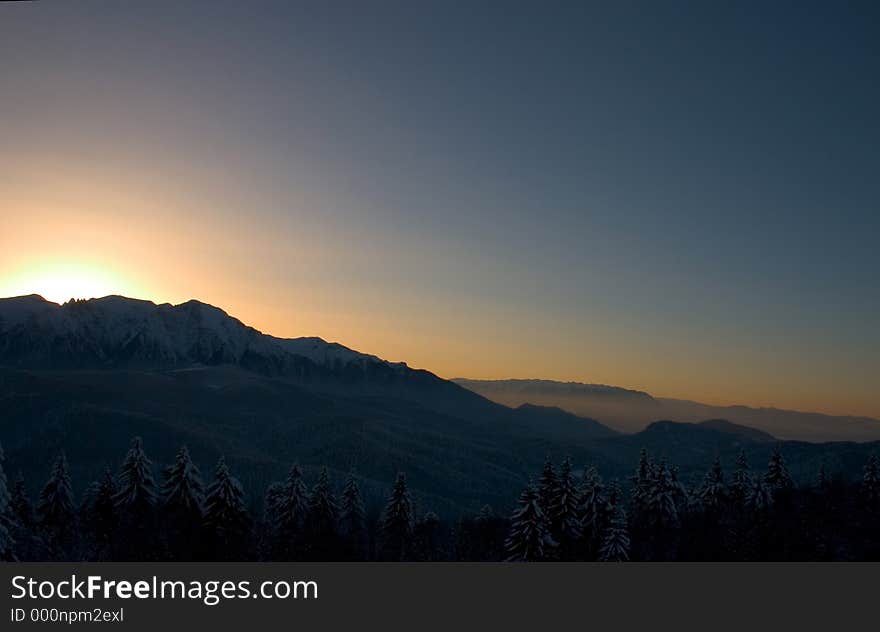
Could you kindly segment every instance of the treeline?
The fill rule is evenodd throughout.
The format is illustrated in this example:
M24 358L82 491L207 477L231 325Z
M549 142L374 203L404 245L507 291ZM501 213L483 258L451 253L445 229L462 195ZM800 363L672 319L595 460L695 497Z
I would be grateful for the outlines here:
M799 561L880 560L880 459L871 454L864 468L862 482L855 484L830 478L822 465L813 484L798 489L789 473L782 455L777 447L764 471L752 471L745 451L741 451L729 478L717 458L698 485L687 486L679 480L677 468L664 460L656 461L643 449L626 494L618 481L604 482L595 468L589 468L577 479L567 458L558 470L548 459L536 483L527 486L513 515L505 549L510 561Z
M368 516L355 473L350 473L337 491L325 467L309 486L299 465L292 466L285 480L268 485L259 516L248 511L244 490L221 457L207 485L185 447L180 449L173 463L162 470L158 482L140 439L135 437L117 473L107 470L75 502L66 457L60 454L34 503L20 475L10 486L2 467L3 456L0 448L0 559L10 561L94 560L325 561L363 560L464 561L880 560L880 458L870 456L859 484L831 479L822 467L812 485L796 487L779 450L774 451L765 470L751 471L745 452L741 452L729 477L717 458L698 485L683 485L674 466L663 460L655 461L645 450L626 486L615 480L605 482L595 467L576 474L568 458L558 466L548 459L536 480L526 485L510 518L496 515L490 507L450 523L429 512L418 516L404 473L397 474L383 511Z
M356 475L349 473L338 496L325 467L312 485L307 485L299 465L293 464L285 480L270 484L264 495L262 515L254 516L247 508L244 489L222 457L214 469L212 480L207 485L185 446L178 451L174 463L164 468L157 482L140 438L134 438L118 472L106 471L86 488L79 503L74 498L66 455L59 454L35 502L29 496L21 475L9 486L3 467L3 455L0 447L0 560L7 561L231 561L264 560L270 561L438 560L440 520L433 512L417 518L404 473L398 473L385 508L377 518L368 517Z

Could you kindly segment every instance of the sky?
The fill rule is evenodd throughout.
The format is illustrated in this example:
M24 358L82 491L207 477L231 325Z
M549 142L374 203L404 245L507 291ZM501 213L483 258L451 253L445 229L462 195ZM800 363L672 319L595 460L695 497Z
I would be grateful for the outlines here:
M554 379L606 383L718 404L736 403L880 417L880 11L873 3L535 2L81 2L0 4L0 296L38 292L53 300L117 293L162 302L205 301L274 336L316 335L447 377Z

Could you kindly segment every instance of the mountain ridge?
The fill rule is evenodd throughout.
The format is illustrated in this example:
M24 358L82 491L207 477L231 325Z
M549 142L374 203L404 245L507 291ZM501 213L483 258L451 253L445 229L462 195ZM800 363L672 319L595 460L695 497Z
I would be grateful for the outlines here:
M175 305L113 295L89 300L74 300L58 305L36 294L0 299L0 333L7 333L16 328L39 327L43 333L59 336L99 335L101 345L129 344L132 338L114 339L114 335L150 335L155 343L167 347L176 343L176 348L157 350L165 356L153 358L181 362L210 359L199 352L205 349L184 349L185 341L173 339L180 329L189 325L186 335L211 333L228 354L221 359L240 360L242 354L249 350L264 352L286 351L325 365L356 360L373 362L404 368L406 364L388 362L375 356L357 352L338 343L325 341L317 337L281 338L266 334L230 315L221 308L193 299ZM105 321L104 331L99 331L98 318ZM127 327L128 331L120 332L112 330ZM30 363L38 362L39 358L31 358ZM2 348L9 354L9 344ZM21 364L28 364L27 360L21 358Z
M514 407L524 403L559 407L574 414L600 419L605 424L619 431L633 433L642 431L651 423L660 419L669 419L684 423L696 423L706 420L719 419L767 433L779 439L815 441L869 441L880 440L880 420L868 417L827 415L820 413L767 407L759 408L742 405L716 406L689 400L656 397L643 391L577 382L558 382L550 380L479 380L455 378L456 383L499 403Z
M611 477L625 477L634 465L642 446L681 464L682 477L699 478L717 454L730 460L744 445L762 462L775 442L757 441L745 431L683 424L661 426L639 434L620 434L592 416L532 405L511 409L424 370L413 369L315 338L277 339L247 326L222 310L194 300L176 306L114 297L56 305L34 296L0 300L0 435L10 468L23 471L29 481L39 481L59 451L67 451L78 486L117 464L132 436L141 436L157 463L169 463L179 445L188 444L194 457L206 465L224 454L252 493L281 478L294 461L313 472L325 465L339 475L355 467L378 499L399 471L405 471L416 493L430 508L455 512L477 509L485 503L506 508L547 457L569 457L580 467L592 464ZM786 442L795 475L806 478L822 457L831 454L847 477L860 470L871 444L813 444Z

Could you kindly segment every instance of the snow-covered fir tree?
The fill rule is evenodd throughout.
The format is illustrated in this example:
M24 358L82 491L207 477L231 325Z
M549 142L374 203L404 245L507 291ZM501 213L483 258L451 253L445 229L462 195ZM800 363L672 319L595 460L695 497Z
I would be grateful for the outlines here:
M276 530L279 525L284 503L286 496L284 483L279 482L273 482L268 486L264 495L264 520L271 531Z
M876 453L871 453L863 470L863 475L861 485L861 490L862 500L866 509L871 512L876 512L880 511L880 460Z
M211 537L214 548L214 558L230 560L239 559L245 552L247 535L250 529L250 518L244 503L244 491L239 481L231 475L224 457L221 457L216 467L214 479L207 488L204 506L204 523Z
M389 499L383 512L379 525L382 542L383 555L388 559L401 560L408 556L412 540L414 511L413 503L408 490L405 473L400 472L397 476Z
M104 472L102 478L91 486L92 491L83 511L84 525L91 537L92 545L92 555L94 559L102 561L112 559L114 552L114 541L119 523L115 499L118 489L115 480L108 467Z
M156 504L156 487L152 471L152 463L145 454L141 437L135 437L118 474L118 490L114 499L118 508L133 519L138 520Z
M302 471L298 464L292 465L284 482L272 485L266 494L266 515L273 559L294 561L304 558L306 546L306 520L309 494L304 481Z
M308 506L308 492L304 482L301 468L297 463L291 467L284 485L284 495L280 507L280 530L285 538L303 532Z
M109 468L105 469L97 487L97 491L95 495L91 506L91 510L99 522L107 526L108 529L115 520L114 516L115 498L118 492L118 487L116 481Z
M518 506L511 518L511 528L505 544L508 561L533 562L546 560L552 557L555 543L549 532L548 520L540 505L539 493L532 483L529 483L522 493L520 497Z
M87 513L97 493L99 486L99 481L92 481L83 492L79 510L81 514Z
M629 559L630 540L628 532L627 516L623 504L619 502L610 507L610 518L604 532L598 558L601 562L623 562Z
M646 507L649 523L653 527L673 528L679 526L679 504L678 499L682 491L666 461L662 461L656 469L656 473L647 494Z
M49 478L40 493L37 507L37 511L41 524L46 528L64 525L70 523L74 516L74 503L66 456L62 453L56 460L52 468Z
M323 467L308 499L307 512L307 523L309 531L314 535L320 535L335 534L337 530L338 512L338 506L331 485L327 468Z
M163 508L168 512L178 514L182 517L197 520L201 518L204 495L204 487L199 470L192 461L187 446L182 446L177 453L174 463L163 470L163 481L161 489L161 500Z
M635 474L630 479L632 483L631 492L631 496L633 511L637 516L641 516L647 513L649 503L657 474L657 470L646 449L642 448L640 452L639 460Z
M570 459L566 457L563 461L561 466L555 495L551 503L550 523L552 535L566 554L570 554L574 543L580 538L582 531L580 516L580 499L576 483L572 472Z
M14 538L16 555L20 560L27 561L37 559L32 555L34 547L41 542L36 532L37 523L33 504L26 488L23 476L19 470L10 490L10 498L7 511L8 515L8 523Z
M144 561L156 559L159 550L158 541L159 532L156 513L157 493L152 467L152 463L145 453L142 440L138 436L133 439L117 476L117 491L114 498L119 526L117 542L120 550L119 555L125 560Z
M779 446L775 446L770 458L767 471L765 475L765 482L773 493L790 490L795 486L787 469L784 458L781 453Z
M583 540L586 548L587 559L595 559L601 545L608 519L608 499L606 493L606 488L600 475L595 467L591 466L584 473L580 487L580 509L579 518L581 523Z
M368 545L368 539L366 515L365 507L354 471L350 471L345 480L341 496L339 518L339 529L343 538L344 556L348 559L360 559L366 556Z
M183 561L194 559L197 555L202 544L202 525L204 498L204 487L199 469L192 461L188 450L184 445L176 454L174 463L163 469L163 480L161 488L161 514L166 544L173 559Z
M735 467L729 488L729 496L732 502L737 505L742 506L750 492L752 480L748 458L745 450L741 448L738 454Z
M19 524L25 528L31 528L34 523L34 509L29 495L27 492L24 479L20 471L12 486L9 506L14 518Z
M684 509L691 501L689 492L685 485L679 480L679 469L677 465L672 465L669 468L673 489L673 493L675 501L680 513L684 511Z
M352 471L348 475L345 481L341 497L341 503L339 520L340 530L342 534L349 537L353 535L365 533L366 529L366 513L365 508L354 472Z
M37 514L40 525L46 534L50 545L54 550L54 555L63 555L75 531L75 508L66 456L62 452L54 463L49 478L40 493L37 505Z
M705 511L717 517L723 508L726 497L726 492L722 467L719 457L716 457L711 468L706 474L698 493L699 499Z
M542 510L548 518L552 515L552 508L554 500L558 494L559 479L552 461L548 454L538 483L539 502Z
M773 504L773 490L765 481L765 479L759 476L755 476L751 478L750 485L745 501L746 507L755 514L762 514L769 510Z
M6 475L3 466L3 462L5 458L2 446L0 444L0 561L12 561L16 560L15 549L15 542L13 534L13 522L12 518L13 514L10 508L11 495L8 488Z

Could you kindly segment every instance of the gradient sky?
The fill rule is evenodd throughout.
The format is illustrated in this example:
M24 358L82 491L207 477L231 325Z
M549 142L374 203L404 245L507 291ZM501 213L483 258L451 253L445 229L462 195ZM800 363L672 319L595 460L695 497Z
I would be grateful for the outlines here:
M715 403L740 403L880 416L880 14L875 3L577 3L175 2L54 2L0 4L0 295L42 292L50 298L115 292L170 303L199 297L276 336L316 335L450 377L534 377L608 383Z

